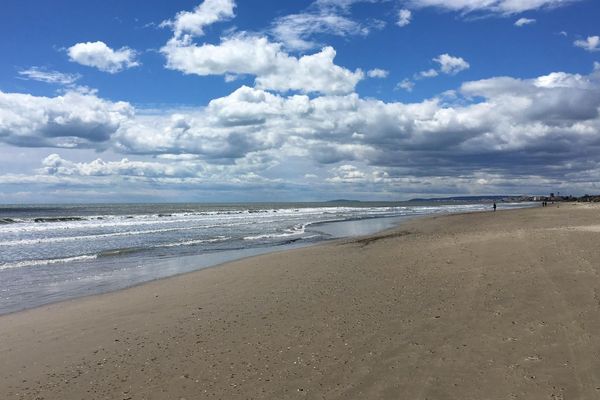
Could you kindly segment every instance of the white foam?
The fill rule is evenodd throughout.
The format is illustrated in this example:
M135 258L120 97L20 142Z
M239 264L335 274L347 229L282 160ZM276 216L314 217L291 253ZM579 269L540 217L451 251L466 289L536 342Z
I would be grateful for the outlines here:
M92 240L102 238L125 236L132 236L148 234L172 232L177 231L195 230L199 229L208 228L205 226L196 226L194 227L185 227L173 228L157 229L137 231L130 231L101 234L91 235L70 236L43 238L12 240L0 242L0 246L12 246L25 245L40 244L71 241L86 240ZM207 227L213 227L212 225Z
M305 232L305 227L309 224L303 224L303 225L295 227L292 229L288 229L282 233L276 233L266 234L247 236L242 239L244 240L255 240L275 238L280 238L300 235Z
M222 236L218 236L218 237L207 239L190 240L181 242L178 242L162 245L158 247L175 247L193 245L205 243L214 243L226 241L232 238L230 237Z
M34 260L26 260L12 263L0 264L0 270L19 268L31 266L38 266L70 262L81 261L93 260L97 258L97 255L84 255L78 256L56 259Z

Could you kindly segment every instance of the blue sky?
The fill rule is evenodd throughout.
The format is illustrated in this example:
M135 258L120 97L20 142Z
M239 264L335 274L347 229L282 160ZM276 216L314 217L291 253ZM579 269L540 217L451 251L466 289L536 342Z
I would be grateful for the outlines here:
M415 197L471 194L560 192L577 194L600 192L600 28L600 4L590 0L328 0L275 2L264 0L146 1L142 7L135 2L27 1L6 0L0 18L0 203L76 201L205 201L322 200L345 197L367 200L400 200Z

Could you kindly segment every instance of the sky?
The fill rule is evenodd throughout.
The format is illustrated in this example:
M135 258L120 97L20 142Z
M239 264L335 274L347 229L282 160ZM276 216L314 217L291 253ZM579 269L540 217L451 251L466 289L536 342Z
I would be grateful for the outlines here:
M405 200L416 197L506 194L600 194L600 24L600 2L589 0L172 0L82 2L78 0L3 0L0 19L0 203L111 202L185 202L316 201L344 198L362 200Z

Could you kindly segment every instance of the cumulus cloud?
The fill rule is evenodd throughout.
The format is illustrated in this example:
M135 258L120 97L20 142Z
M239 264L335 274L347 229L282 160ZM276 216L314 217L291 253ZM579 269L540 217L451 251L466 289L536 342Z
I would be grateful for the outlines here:
M51 154L42 161L42 167L38 172L49 175L68 176L128 176L152 178L165 177L197 177L202 170L197 164L188 162L180 163L165 163L141 161L131 161L126 158L116 161L106 162L99 158L88 163L83 162L79 163L63 159L57 154Z
M133 116L133 109L128 103L122 102L115 103L101 99L92 93L83 93L71 90L61 96L53 97L38 97L26 94L0 92L0 141L18 146L29 147L101 147L106 143L122 124Z
M364 78L364 72L359 69L352 71L334 64L336 52L331 46L324 47L318 52L296 57L284 50L284 44L290 48L306 50L316 44L308 40L311 35L317 33L331 33L340 35L355 34L366 34L368 30L357 23L337 14L334 10L344 9L354 2L314 2L313 7L318 11L289 15L276 20L272 33L280 38L280 42L272 42L267 36L243 32L233 33L222 38L219 44L204 43L199 45L193 41L193 36L201 35L203 26L233 16L234 2L229 0L207 0L192 12L180 12L173 21L168 21L163 24L173 27L174 35L160 50L167 60L166 67L183 73L203 76L212 75L223 75L228 83L243 75L254 75L256 87L282 92L291 91L311 93L338 94L352 92L357 83Z
M272 146L253 149L259 152L279 151L286 157L291 154L311 158L317 163L349 165L347 161L360 162L382 169L407 169L412 173L453 175L487 169L511 171L517 168L540 168L551 174L547 159L551 154L553 162L561 163L574 158L584 158L598 145L596 135L599 124L598 109L600 103L599 77L596 72L591 75L556 73L529 80L502 77L466 83L460 90L466 101L445 105L439 98L413 104L387 103L371 99L362 99L355 94L309 98L305 96L286 97L247 87L215 102L207 108L203 121L212 120L215 126L232 127L249 133L267 135Z
M63 73L56 71L50 70L40 67L35 66L24 70L17 71L21 79L31 80L43 82L52 84L67 85L71 85L81 78L81 74L73 74Z
M383 102L375 99L362 99L356 94L317 96L275 94L261 89L243 86L227 96L213 100L203 109L165 115L142 113L136 116L128 104L106 102L94 96L71 93L63 97L49 98L2 93L2 126L0 131L3 141L19 145L44 144L57 145L53 141L76 134L88 144L110 142L112 148L124 153L181 156L185 158L195 156L214 164L234 164L236 160L261 154L271 161L276 153L313 158L317 162L327 164L349 161L360 161L374 166L427 165L427 156L439 163L456 163L456 167L466 167L470 162L482 169L486 163L496 160L498 167L512 168L514 163L534 163L536 151L552 153L562 158L579 151L579 146L587 152L596 147L596 133L600 125L598 110L600 106L600 73L596 70L589 75L555 73L527 80L504 77L468 82L461 86L456 102L435 98L418 103ZM502 166L502 161L512 159L510 164Z
M113 74L129 68L135 67L140 65L136 59L137 53L132 49L125 47L115 50L111 49L102 41L90 42L78 43L68 48L67 52L71 61L87 66L96 68L102 71Z
M204 111L193 114L174 114L168 117L162 115L141 117L120 131L116 146L123 152L143 154L158 154L162 153L179 154L197 154L210 163L229 164L254 152L278 148L284 141L284 133L275 128L282 125L283 121L290 120L297 121L308 112L309 100L307 96L292 96L285 98L260 90L243 86L228 96L211 101ZM276 117L281 115L281 121Z
M406 26L410 24L412 19L412 13L410 10L406 9L400 9L398 13L398 19L396 23L398 26L402 27Z
M434 7L446 10L464 12L462 13L483 12L505 14L513 14L545 8L553 8L567 5L581 0L488 0L408 0L407 4L415 8Z
M357 83L364 77L364 73L359 69L352 71L334 64L335 50L331 47L326 47L317 53L302 56L298 58L290 55L283 50L281 44L271 42L265 37L240 34L225 38L218 45L204 44L199 46L188 41L181 41L173 38L160 50L167 57L167 67L188 74L205 75L247 74L256 76L255 82L257 87L271 90L282 91L294 90L306 93L315 92L330 94L336 94L352 92Z
M361 171L355 166L347 164L345 164L334 168L330 171L335 175L333 178L329 178L329 181L336 182L343 181L345 182L365 179L366 175L365 173Z
M182 11L177 14L173 20L168 20L164 21L159 25L162 27L170 27L174 32L175 37L178 38L185 34L196 36L200 36L204 34L204 28L217 22L230 19L235 16L234 10L235 6L234 0L205 0L191 12L186 11Z
M462 71L470 68L470 64L461 57L455 57L448 54L443 54L433 59L440 65L440 71L446 74L454 75Z
M470 64L460 57L455 57L448 54L443 54L433 59L435 63L439 64L439 69L430 68L430 69L421 71L413 75L413 81L407 79L400 83L400 87L410 91L414 88L415 82L424 79L435 78L441 74L454 75L466 69L470 68Z
M531 129L530 136L524 136L519 140L508 141L507 145L514 145L521 141L526 141L534 136L536 132L544 134L553 129L570 128L575 132L584 126L577 124L596 120L598 116L598 103L600 99L599 85L597 73L590 76L584 76L577 74L553 73L530 80L521 80L513 78L501 77L466 83L462 85L462 92L467 95L473 97L479 96L493 100L497 110L507 113L503 120L508 116L515 126L508 132L514 131L516 127L524 128L529 125ZM517 107L522 107L523 114L517 115Z
M377 68L373 69L372 69L367 72L367 76L371 78L385 78L389 75L389 71Z
M536 19L523 18L519 18L514 24L515 26L520 27L532 24L536 22Z
M338 167L335 167L329 170L330 176L325 181L336 184L344 184L357 185L372 184L393 185L397 185L402 184L406 186L406 184L411 181L404 176L404 179L396 177L396 178L391 177L387 171L377 168L369 167L364 165L360 166L349 164L345 164Z
M600 36L590 36L586 38L588 39L582 40L576 40L574 43L575 46L583 49L587 51L592 52L600 51Z
M361 97L355 93L314 96L274 93L259 88L243 86L228 95L211 101L206 107L166 113L133 112L131 105L106 102L90 94L72 93L73 98L49 98L10 94L0 96L0 139L18 146L48 145L65 146L61 140L79 138L75 144L127 154L127 159L116 161L71 162L55 155L44 161L42 173L57 179L121 176L139 179L184 179L191 184L210 181L230 185L252 182L272 188L284 181L300 185L305 183L305 175L317 176L322 185L343 185L370 193L383 190L407 190L445 192L492 191L496 188L538 187L539 182L553 183L565 179L582 186L596 182L600 174L600 114L600 70L596 69L587 75L557 72L532 79L499 77L463 83L453 97L436 97L416 103L389 102ZM155 161L134 161L130 158L157 156Z

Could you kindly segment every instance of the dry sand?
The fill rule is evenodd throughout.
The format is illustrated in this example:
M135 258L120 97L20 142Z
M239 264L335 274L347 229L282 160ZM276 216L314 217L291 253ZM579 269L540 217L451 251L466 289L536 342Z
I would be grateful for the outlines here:
M600 399L600 208L580 205L429 218L408 222L398 229L361 240L344 241L246 259L220 267L162 280L114 293L75 300L0 317L0 399L342 399Z

